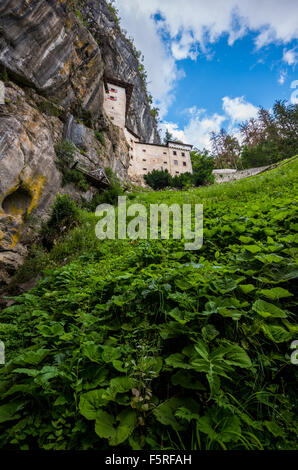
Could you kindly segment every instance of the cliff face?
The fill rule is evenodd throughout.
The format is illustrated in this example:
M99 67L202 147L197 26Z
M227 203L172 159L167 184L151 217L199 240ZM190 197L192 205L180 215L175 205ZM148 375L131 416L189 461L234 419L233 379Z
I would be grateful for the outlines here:
M150 109L138 73L138 65L131 47L118 29L114 18L103 0L80 2L76 0L1 0L0 5L0 78L5 84L5 104L0 106L0 285L22 263L40 222L48 217L50 208L57 194L67 193L77 200L82 198L91 199L96 190L91 187L85 194L72 184L62 186L62 175L56 165L55 145L65 139L71 140L75 146L75 160L88 170L94 170L100 167L110 167L122 181L128 180L129 150L122 130L114 126L103 112L103 78L105 67L108 74L135 83L129 124L144 139L157 141L156 124L150 114ZM100 140L96 131L102 133Z
M128 126L146 142L156 143L160 143L160 138L158 132L156 123L150 112L150 107L144 86L138 70L139 66L138 61L133 52L131 44L120 31L114 16L104 0L86 0L82 9L82 13L90 31L97 41L102 52L102 55L107 75L130 83L134 84L134 88L128 116Z

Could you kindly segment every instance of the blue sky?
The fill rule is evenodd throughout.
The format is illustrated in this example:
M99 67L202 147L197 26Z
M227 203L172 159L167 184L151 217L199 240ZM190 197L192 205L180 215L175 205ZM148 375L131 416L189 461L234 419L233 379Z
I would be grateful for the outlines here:
M160 109L162 134L167 129L177 137L201 148L205 147L210 148L210 131L218 132L222 126L239 137L238 128L240 122L256 115L258 105L269 109L276 99L284 99L293 102L293 82L298 79L298 47L297 43L298 29L298 0L292 0L215 0L134 0L116 0L115 3L120 13L122 26L134 40L137 48L143 52L149 81L149 89L153 95L156 104Z

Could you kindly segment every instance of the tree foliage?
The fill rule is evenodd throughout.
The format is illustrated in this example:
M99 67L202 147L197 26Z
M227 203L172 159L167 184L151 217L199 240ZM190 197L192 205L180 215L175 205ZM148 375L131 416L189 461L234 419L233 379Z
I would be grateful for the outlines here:
M274 103L272 112L262 108L259 109L258 118L252 118L240 125L241 145L235 136L231 135L222 129L218 134L212 133L211 137L212 143L212 151L215 161L216 168L248 168L268 165L292 156L296 155L298 151L298 104L288 104L284 101L279 100Z

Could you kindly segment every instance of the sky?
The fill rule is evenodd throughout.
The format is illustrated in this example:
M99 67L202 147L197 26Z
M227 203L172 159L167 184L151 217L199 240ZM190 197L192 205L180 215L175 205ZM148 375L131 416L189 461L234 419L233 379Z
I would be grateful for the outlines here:
M283 99L290 103L298 103L298 0L113 0L121 19L121 26L134 41L137 49L142 51L148 76L148 88L154 99L154 105L159 108L161 136L168 129L175 137L200 149L211 149L210 136L211 131L219 132L222 127L239 138L239 124L252 117L256 117L259 105L270 110L277 99Z

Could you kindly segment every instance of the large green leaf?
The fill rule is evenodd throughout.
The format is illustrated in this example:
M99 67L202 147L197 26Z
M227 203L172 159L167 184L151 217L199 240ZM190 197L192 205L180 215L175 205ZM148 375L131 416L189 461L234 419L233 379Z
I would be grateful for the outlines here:
M225 361L227 364L242 368L250 368L252 365L251 361L248 355L245 350L241 347L235 344L228 347L227 346L224 358L225 356Z
M211 441L216 441L220 443L237 442L241 436L241 430L240 421L238 417L234 416L212 406L208 411L205 416L199 418L198 422L198 426L199 430L208 436Z
M282 318L286 318L287 317L287 313L282 310L274 305L265 301L259 299L253 304L252 309L254 311L260 315L265 318L270 317Z
M126 441L135 429L137 421L135 411L127 409L122 411L117 417L116 419L110 414L104 411L100 411L98 412L95 424L95 431L99 437L103 438L108 439L110 446L117 446L122 443Z
M153 412L157 420L161 423L165 425L169 425L176 431L183 430L184 426L176 420L175 414L178 409L184 405L184 401L177 398L171 398L157 407Z
M0 423L1 423L17 419L19 416L18 412L23 408L24 408L24 404L16 402L17 403L12 402L11 403L5 404L0 406Z
M272 300L277 300L281 298L284 298L294 296L289 291L283 288L279 287L274 287L276 288L268 289L263 289L259 291L260 294Z
M273 325L263 324L262 329L264 333L268 338L276 343L288 342L292 339L293 335L282 327Z
M47 349L42 349L42 348L36 351L27 351L16 357L13 361L15 364L20 365L22 366L27 365L35 366L39 364L47 357L51 350Z
M80 412L86 419L91 420L95 420L98 412L107 402L103 397L104 388L97 390L90 391L81 395L79 404L79 408Z
M180 353L175 353L168 357L165 362L166 362L167 365L172 367L174 368L191 369L192 367L184 361L186 359L184 355Z

